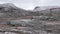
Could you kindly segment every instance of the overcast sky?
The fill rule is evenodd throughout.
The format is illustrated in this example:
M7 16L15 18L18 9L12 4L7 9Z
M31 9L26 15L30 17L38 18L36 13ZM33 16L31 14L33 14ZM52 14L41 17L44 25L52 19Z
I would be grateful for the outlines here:
M0 4L5 3L13 3L17 6L24 9L32 9L36 6L60 6L60 0L0 0Z

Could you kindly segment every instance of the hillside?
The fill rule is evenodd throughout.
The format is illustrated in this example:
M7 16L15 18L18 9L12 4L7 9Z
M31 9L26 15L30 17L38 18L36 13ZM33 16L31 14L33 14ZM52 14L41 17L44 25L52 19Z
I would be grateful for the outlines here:
M38 13L31 11L22 9L17 7L13 4L9 3L5 3L7 4L0 4L0 18L4 18L15 17L28 16L37 16L38 14Z

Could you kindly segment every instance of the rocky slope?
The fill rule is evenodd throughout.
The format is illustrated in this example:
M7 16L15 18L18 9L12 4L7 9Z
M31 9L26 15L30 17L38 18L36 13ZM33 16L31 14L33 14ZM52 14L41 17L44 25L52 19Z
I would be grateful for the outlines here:
M17 7L13 4L9 3L5 3L7 4L0 4L0 14L1 14L0 16L1 18L6 17L15 17L28 16L37 16L38 14L38 13L27 10L22 9Z

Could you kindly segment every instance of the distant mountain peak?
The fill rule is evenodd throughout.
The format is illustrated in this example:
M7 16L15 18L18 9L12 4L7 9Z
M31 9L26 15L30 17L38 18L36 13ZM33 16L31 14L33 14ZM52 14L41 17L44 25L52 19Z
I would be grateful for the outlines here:
M12 3L5 3L3 4L10 5L15 5Z
M34 9L34 11L39 11L48 9L55 8L60 8L60 6L36 6Z
M9 7L16 8L17 8L14 4L10 3L3 3L5 4L0 4L0 7L6 7L11 8Z
M12 6L16 6L12 3L6 3L4 4L2 5Z

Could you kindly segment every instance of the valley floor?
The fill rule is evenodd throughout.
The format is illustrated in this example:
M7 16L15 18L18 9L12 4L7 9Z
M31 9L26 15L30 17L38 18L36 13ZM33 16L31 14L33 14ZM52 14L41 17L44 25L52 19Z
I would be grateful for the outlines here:
M15 22L18 23L19 22L20 24L24 24L22 26L14 25L14 24L13 25L11 24L9 25L8 24L0 24L0 34L60 34L60 21L42 21L42 20L30 20L30 19L20 19L18 22L17 20L13 20L13 22L12 23L15 23ZM23 21L21 22L21 21ZM24 23L23 23L24 22ZM24 25L24 26L23 26Z

